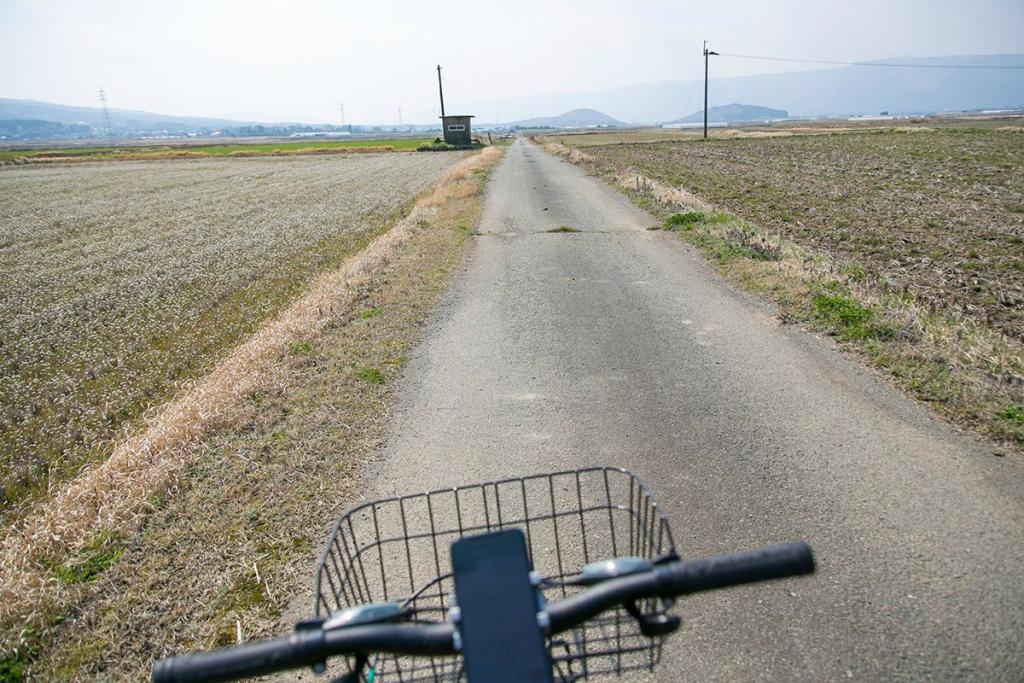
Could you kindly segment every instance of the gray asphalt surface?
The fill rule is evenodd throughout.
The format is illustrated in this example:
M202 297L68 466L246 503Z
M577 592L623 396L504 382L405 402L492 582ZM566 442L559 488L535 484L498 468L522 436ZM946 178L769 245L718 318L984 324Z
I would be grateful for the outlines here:
M367 498L588 465L629 467L649 484L670 516L680 554L697 556L798 539L812 543L820 563L817 576L686 599L680 606L685 625L670 642L654 680L1024 680L1024 514L1024 468L1017 457L997 457L982 445L936 420L821 339L778 323L769 308L725 286L693 250L671 234L645 230L656 221L604 184L522 140L512 146L491 179L481 226L462 271L408 368L388 444L371 467ZM559 225L577 228L581 233L547 234Z

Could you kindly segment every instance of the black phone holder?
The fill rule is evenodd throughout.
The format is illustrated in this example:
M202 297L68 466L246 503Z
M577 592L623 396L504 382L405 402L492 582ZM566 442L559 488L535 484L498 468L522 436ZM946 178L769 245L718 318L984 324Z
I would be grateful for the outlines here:
M537 592L530 579L530 564L524 534L516 528L482 535L465 537L452 543L451 552L454 580L455 605L449 613L458 628L467 682L475 683L552 683L552 666L538 608Z

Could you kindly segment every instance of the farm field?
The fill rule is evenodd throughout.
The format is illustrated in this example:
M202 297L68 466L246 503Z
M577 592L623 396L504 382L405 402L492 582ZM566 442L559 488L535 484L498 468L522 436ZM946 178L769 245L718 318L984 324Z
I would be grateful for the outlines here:
M798 135L833 135L839 133L890 133L896 131L914 131L925 132L937 129L961 129L968 127L973 129L1001 131L1024 128L1022 121L1019 117L1015 119L995 118L976 118L966 119L944 118L919 118L884 122L874 121L862 122L837 119L784 121L760 124L755 123L721 128L709 128L710 139L762 138L767 137L786 137ZM647 142L695 141L703 138L702 128L645 128L629 130L606 129L593 131L546 134L542 137L546 140L576 147L584 147Z
M782 239L821 257L829 273L789 299L802 298L806 315L827 318L833 313L814 310L815 297L834 296L821 288L838 288L880 305L876 315L877 330L840 330L840 336L857 337L873 361L904 378L914 393L968 424L983 424L983 431L1020 443L1024 437L1024 221L1024 129L987 123L981 127L963 125L921 129L908 128L823 134L658 142L631 142L622 134L602 145L595 134L581 146L569 134L548 139L580 150L583 163L612 178L643 177L664 187L678 188L711 208L707 214L693 214L700 238L718 229L731 251L719 249L717 255L742 253L749 243L729 245L728 232L756 234L773 244ZM752 254L767 261L779 258L774 251ZM931 348L937 336L946 340Z
M609 130L598 132L587 132L551 135L544 135L545 139L574 147L587 147L617 144L688 141L696 140L702 136L702 131L698 129L665 129L654 128L626 131ZM767 135L793 135L791 131L750 127L741 129L711 129L710 134L713 138L760 137Z
M150 407L169 397L179 383L197 376L221 354L305 288L313 276L355 252L408 209L414 196L432 182L462 154L401 154L279 158L209 159L11 167L0 170L0 404L0 517L15 519L26 502L110 453L114 441Z
M677 143L588 148L588 153L607 163L632 167L652 178L677 185L724 206L757 225L833 255L847 267L906 291L932 308L954 312L1024 341L1024 132L950 130L919 133L897 132L714 141L710 144Z
M72 147L45 149L0 150L0 164L20 162L37 162L72 159L85 160L140 159L174 157L206 157L264 155L319 154L338 152L414 150L420 145L429 143L431 139L392 138L388 139L316 140L296 142L236 143L213 145L161 145L86 147Z

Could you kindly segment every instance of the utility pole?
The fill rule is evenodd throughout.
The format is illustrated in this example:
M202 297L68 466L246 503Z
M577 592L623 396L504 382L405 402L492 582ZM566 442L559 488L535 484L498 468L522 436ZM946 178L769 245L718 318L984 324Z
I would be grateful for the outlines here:
M441 68L442 68L439 64L437 67L440 98L441 114L442 119L445 115L443 95L443 90L441 76Z
M441 85L441 66L437 64L437 92L439 92L441 96L441 118L444 118L444 89Z
M704 41L704 47L703 52L705 59L704 99L704 119L703 136L706 140L708 137L708 68L709 56L713 55L717 56L719 53L713 51L709 51L707 47L707 41Z

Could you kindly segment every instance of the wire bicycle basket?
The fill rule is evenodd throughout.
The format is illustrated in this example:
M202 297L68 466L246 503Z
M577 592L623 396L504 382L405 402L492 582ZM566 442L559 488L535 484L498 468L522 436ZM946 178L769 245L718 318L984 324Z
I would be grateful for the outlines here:
M668 521L647 487L634 474L619 468L596 467L498 481L372 501L348 511L337 522L318 564L316 583L316 617L327 618L335 611L373 602L398 601L410 608L415 622L446 622L453 588L449 545L458 538L518 527L526 537L531 566L543 579L540 588L546 601L562 599L582 589L570 583L589 562L636 556L656 563L677 557ZM601 674L653 668L659 659L664 638L643 636L635 617L619 606L572 630L547 638L556 680L571 682ZM383 655L372 662L374 682L463 681L460 656L418 657ZM670 600L648 599L637 606L644 615L664 614L671 606Z

